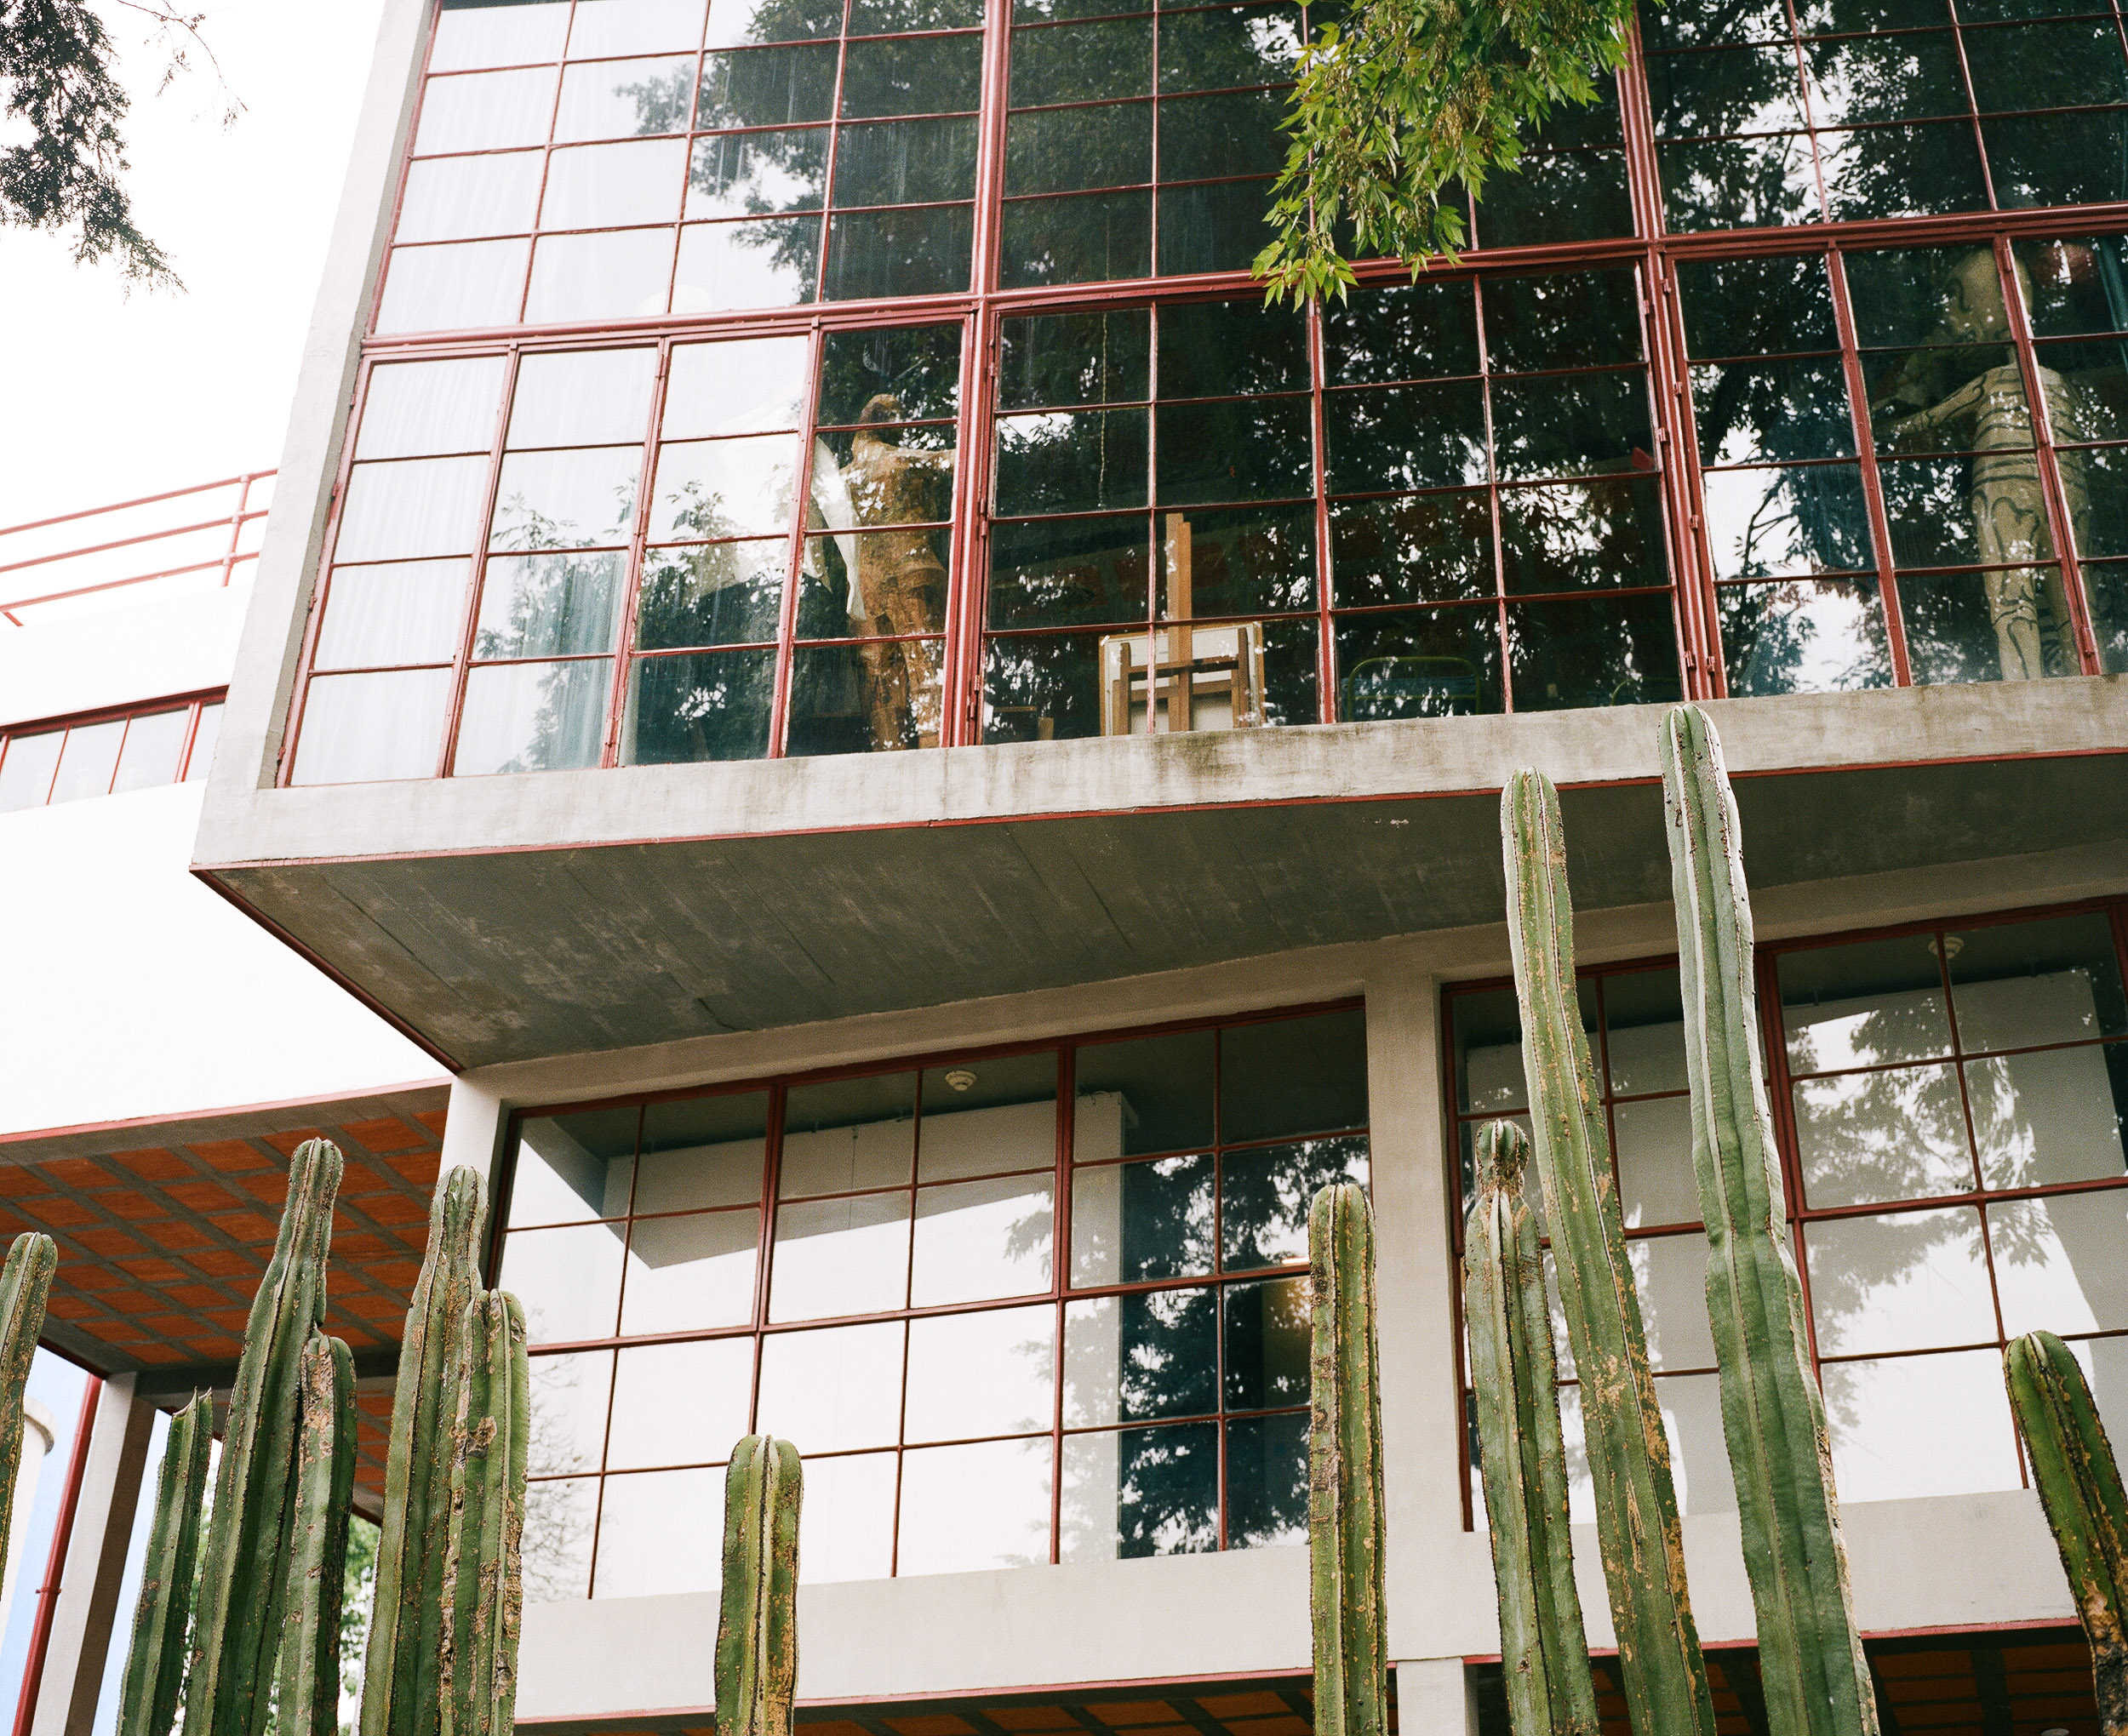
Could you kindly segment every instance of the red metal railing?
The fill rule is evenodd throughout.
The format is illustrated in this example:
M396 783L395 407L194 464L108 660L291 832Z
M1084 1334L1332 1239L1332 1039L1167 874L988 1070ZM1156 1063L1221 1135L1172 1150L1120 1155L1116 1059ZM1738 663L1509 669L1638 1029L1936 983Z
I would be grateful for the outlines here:
M227 585L239 566L257 557L257 536L246 537L247 527L266 517L270 507L253 504L255 491L276 475L269 470L243 474L136 499L0 528L0 620L14 626L26 625L26 612L115 591L218 572L220 585ZM152 569L102 577L103 568L119 563L98 560L128 550L141 550ZM228 512L197 518L198 497L233 491L233 505ZM177 523L157 523L157 515L123 521L121 517L167 506ZM55 579L59 585L17 597L8 594L17 585L48 585ZM226 539L207 543L209 533L226 532ZM38 552L3 558L30 546ZM63 547L38 546L65 537ZM112 535L99 532L125 529L133 534ZM60 528L80 527L69 536Z

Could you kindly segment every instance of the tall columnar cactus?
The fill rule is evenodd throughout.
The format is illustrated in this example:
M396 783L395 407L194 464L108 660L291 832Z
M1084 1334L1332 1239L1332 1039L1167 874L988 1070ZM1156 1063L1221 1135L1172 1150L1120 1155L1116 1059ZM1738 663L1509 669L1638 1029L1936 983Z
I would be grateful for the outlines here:
M440 1597L443 1624L438 1652L442 1736L508 1736L512 1727L522 1599L520 1569L529 1420L529 1378L524 1314L515 1296L494 1290L476 1294L463 1316L463 1350L453 1431L454 1450L446 1560Z
M1505 1682L1514 1736L1596 1736L1599 1722L1581 1606L1575 1584L1565 1454L1556 1388L1557 1371L1537 1225L1522 1194L1529 1140L1513 1122L1483 1126L1477 1134L1478 1193L1466 1229L1463 1291L1481 1449L1481 1465L1497 1588Z
M186 1736L260 1736L266 1724L286 1583L282 1571L294 1519L295 1452L301 1398L300 1362L305 1346L323 1322L332 1209L342 1169L341 1153L329 1141L312 1140L300 1145L292 1162L288 1196L272 1256L253 1304L230 1402L228 1421L203 1561L185 1711Z
M1789 1238L1780 1165L1758 1059L1753 920L1741 853L1738 815L1713 724L1696 707L1677 707L1663 721L1662 748L1692 1123L1692 1156L1708 1240L1707 1296L1719 1367L1722 1413L1759 1634L1760 1663L1770 1736L1874 1736L1879 1726L1874 1693L1854 1613L1822 1394L1811 1372L1803 1296Z
M45 1319L47 1301L56 1265L55 1246L49 1236L28 1231L15 1237L0 1270L0 1574L4 1574L9 1544L7 1516L12 1513L23 1438L25 1385Z
M1690 1600L1666 1437L1649 1370L1642 1317L1626 1250L1601 1099L1575 991L1571 909L1558 793L1541 773L1517 772L1502 794L1502 822L1509 936L1523 1029L1523 1053L1555 1269L1578 1377L1599 1539L1633 1727L1663 1736L1714 1736L1714 1713Z
M293 1516L288 1550L277 1687L277 1736L337 1736L342 1592L356 1448L354 1380L352 1355L343 1340L314 1333L304 1345L300 1362L300 1413L293 1470Z
M385 1499L361 1710L360 1736L435 1736L440 1727L438 1656L442 1631L443 1589L449 1522L452 1448L465 1316L478 1289L478 1248L484 1209L483 1182L478 1171L455 1166L432 1196L426 1256L415 1289L401 1347L388 1450Z
M2128 1619L2124 1618L2124 1593L2128 1590L2128 1494L2080 1368L2065 1345L2052 1333L2035 1331L2012 1341L2005 1352L2005 1374L2010 1398L2092 1655L2097 1707L2103 1736L2128 1736Z
M718 1736L790 1736L798 1656L795 1601L803 1477L798 1450L789 1442L758 1434L745 1437L735 1445L727 1470L720 1611L713 1657Z
M1309 1219L1311 1305L1309 1472L1309 1546L1315 1723L1318 1736L1387 1736L1387 1629L1384 1585L1385 1533L1372 1224L1365 1192L1353 1183L1326 1185L1314 1196Z
M118 1717L118 1736L170 1736L184 1676L186 1643L212 1442L213 1411L210 1396L200 1392L172 1418L159 1474Z

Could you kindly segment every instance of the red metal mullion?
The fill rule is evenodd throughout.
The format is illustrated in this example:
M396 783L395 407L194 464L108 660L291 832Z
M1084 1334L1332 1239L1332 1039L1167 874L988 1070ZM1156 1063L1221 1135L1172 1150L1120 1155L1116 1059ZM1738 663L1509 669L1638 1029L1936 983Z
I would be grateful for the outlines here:
M492 523L523 353L513 345L509 351L489 471L478 523L477 541L472 557L460 642L453 662L454 676L435 776L449 776L468 682L488 562Z
M1960 83L1967 105L1964 118L1971 130L1983 175L1983 188L1991 210L1999 204L1986 141L1979 123L1976 96L1973 88L1964 34L1963 20L1958 20L1954 4L1950 32L1958 61Z
M428 92L437 26L441 9L441 0L426 9L426 31L421 50L419 78L405 138L396 168L396 181L385 232L388 243L375 283L372 287L368 311L360 328L364 345L375 337L375 328L388 278L396 264L396 240L402 217L407 183L415 158L415 148ZM556 68L558 90L559 67Z
M1759 947L1755 961L1761 1042L1766 1065L1767 1090L1788 1206L1788 1230L1801 1294L1812 1373L1822 1386L1823 1359L1820 1350L1805 1235L1805 1192L1787 1059L1785 1026L1778 982L1778 952L1770 947Z
M976 483L987 450L987 319L981 317L963 321L959 368L962 382L950 521L952 526L941 674L939 745L956 747L980 740L981 661L970 642L970 621L981 593L987 534Z
M1147 598L1146 614L1148 667L1146 734L1156 734L1160 697L1158 673L1159 625L1162 616L1162 588L1166 578L1168 557L1160 511L1158 465L1158 443L1159 358L1162 329L1162 306L1148 307L1148 401L1146 408L1147 488L1145 507L1148 534ZM1122 732L1128 736L1130 689L1126 682ZM1158 20L1154 24L1156 68ZM1157 152L1158 123L1156 108L1155 148Z
M627 705L627 688L632 677L632 648L646 551L649 518L652 513L662 422L669 385L672 340L668 337L660 341L644 442L636 510L628 541L623 592L615 628L614 668L609 682L609 714L601 750L600 766L613 767L619 763L620 735Z
M830 134L823 176L821 243L815 277L815 301L827 300L826 284L832 245L832 220L836 212L836 176L844 124L842 106L849 41L849 0L844 0L836 45L836 73L829 120ZM777 751L775 744L772 744L771 753Z
M1805 130L1805 138L1811 154L1814 186L1817 191L1822 217L1829 221L1833 214L1817 145L1818 129L1812 98L1812 77L1803 43L1804 34L1795 14L1793 0L1783 0L1783 9L1788 26L1790 49L1798 71L1798 89Z
M824 332L816 320L809 328L806 392L801 406L800 448L786 590L780 607L767 755L770 758L783 757L789 711L789 692L793 677L795 624L807 545L807 517L809 508L821 377L824 362Z
M37 1600L14 1725L14 1736L29 1736L39 1696L54 1614L78 1505L103 1379L93 1374L87 1378L43 1581L37 1588Z
M1315 523L1318 645L1319 721L1328 723L1340 721L1331 591L1333 578L1328 495L1325 397L1327 368L1321 303L1312 300L1305 311L1310 374L1313 503ZM1226 1522L1222 1479L1221 1526Z
M1481 405L1486 449L1485 497L1488 504L1491 561L1494 568L1496 632L1499 648L1502 712L1513 712L1512 637L1509 631L1505 590L1504 551L1495 447L1493 409L1490 393L1491 374L1484 316L1484 278L1473 278L1472 285L1481 385Z
M1912 686L1913 681L1896 578L1888 517L1876 454L1854 317L1842 253L1833 248L1825 254L1842 362L1851 405L1851 419L1877 564L1881 610L1896 686Z
M1691 477L1685 449L1690 444L1690 420L1673 421L1685 374L1673 351L1669 309L1675 295L1659 250L1651 245L1638 269L1644 354L1648 357L1642 385L1650 404L1667 566L1682 689L1688 699L1719 697L1707 672L1719 659L1707 653L1710 638L1702 613L1702 592L1692 560L1695 538L1679 535L1693 517L1690 510Z

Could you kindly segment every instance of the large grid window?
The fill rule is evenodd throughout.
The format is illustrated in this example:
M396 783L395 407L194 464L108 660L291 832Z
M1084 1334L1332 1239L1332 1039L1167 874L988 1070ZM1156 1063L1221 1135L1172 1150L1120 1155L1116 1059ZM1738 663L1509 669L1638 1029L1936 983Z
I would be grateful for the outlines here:
M2044 1327L2070 1342L2114 1427L2128 1424L2128 1001L2124 993L2125 909L2115 905L1764 946L1758 962L1768 1088L1841 1496L1860 1501L2013 1488L2028 1480L2001 1382L2001 1351L2009 1337ZM1678 978L1668 964L1586 971L1580 996L1610 1131L1618 1193L1684 1512L1734 1510L1704 1288L1706 1248L1694 1179ZM1527 1121L1513 990L1478 985L1446 993L1464 1197L1475 1127L1501 1116ZM1556 1322L1567 1426L1578 1433L1578 1401L1562 1324ZM1576 1518L1593 1510L1577 1445L1575 1452Z
M0 735L0 813L205 779L221 722L223 703L219 694L209 698L159 704L64 722L21 724Z
M705 1590L713 1585L724 1471L732 1442L755 1429L792 1439L806 1461L801 1572L810 1580L846 1579L1298 1543L1306 1529L1307 1208L1320 1185L1369 1175L1363 1014L1343 1009L1117 1037L590 1110L526 1112L518 1125L499 1278L525 1302L532 1349L533 1439L524 1552L527 1585L539 1601Z

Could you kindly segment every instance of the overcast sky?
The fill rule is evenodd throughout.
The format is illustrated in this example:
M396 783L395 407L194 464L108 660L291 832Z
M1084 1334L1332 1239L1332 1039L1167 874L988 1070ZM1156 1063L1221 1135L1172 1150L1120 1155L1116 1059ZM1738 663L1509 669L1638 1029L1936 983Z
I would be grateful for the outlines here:
M73 266L64 238L0 228L0 308L4 310L8 361L0 421L0 526L275 465L377 27L381 0L207 0L205 31L244 111L228 129L220 126L220 89L210 70L196 70L156 94L168 57L145 41L146 20L106 0L100 8L123 49L119 68L135 99L125 130L137 220L170 256L186 291L127 294L114 268Z

